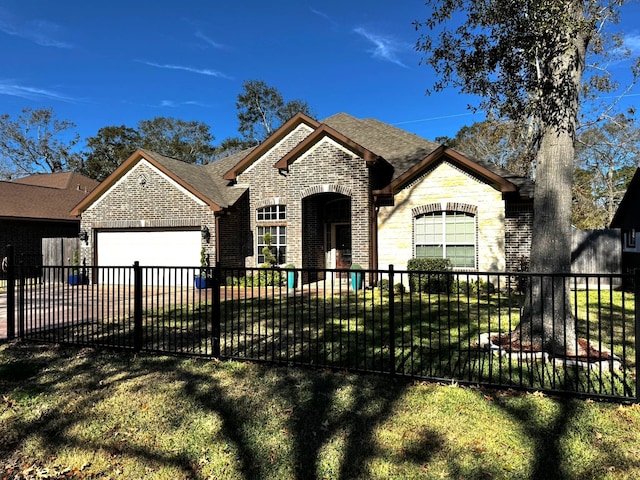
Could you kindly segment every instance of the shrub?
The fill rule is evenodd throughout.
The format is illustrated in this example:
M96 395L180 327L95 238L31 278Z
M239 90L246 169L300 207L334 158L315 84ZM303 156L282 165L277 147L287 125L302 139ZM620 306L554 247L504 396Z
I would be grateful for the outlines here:
M406 288L403 284L399 282L394 285L394 293L401 295L405 294Z
M454 287L455 293L466 295L477 295L478 293L487 294L491 294L495 293L496 289L494 284L490 282L481 279L477 279L479 280L469 282L465 281L460 281L455 283Z
M409 260L407 267L409 271L409 283L411 292L438 293L448 293L452 291L453 283L453 275L450 273L453 268L450 259L414 259Z
M257 274L244 277L244 285L253 287L262 286L271 286L280 285L286 282L286 274L282 274L281 270L273 269L265 269L267 268L258 270Z

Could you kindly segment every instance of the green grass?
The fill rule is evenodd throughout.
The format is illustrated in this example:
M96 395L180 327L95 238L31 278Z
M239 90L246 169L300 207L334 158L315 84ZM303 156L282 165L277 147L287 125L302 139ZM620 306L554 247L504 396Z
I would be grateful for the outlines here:
M334 479L443 478L466 479L631 479L640 477L640 410L637 406L557 399L536 393L497 392L449 385L393 380L386 377L174 357L143 355L4 342L0 348L0 478L66 478L231 479Z

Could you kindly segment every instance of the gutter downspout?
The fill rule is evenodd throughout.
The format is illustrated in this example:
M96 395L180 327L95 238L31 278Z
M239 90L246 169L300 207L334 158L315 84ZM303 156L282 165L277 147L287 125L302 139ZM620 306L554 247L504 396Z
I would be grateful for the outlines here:
M378 282L378 214L379 210L375 203L375 196L372 200L370 210L370 236L371 240L370 245L370 267L374 272L371 280L375 286Z
M214 224L215 232L214 236L215 242L215 266L220 266L220 213L214 211Z

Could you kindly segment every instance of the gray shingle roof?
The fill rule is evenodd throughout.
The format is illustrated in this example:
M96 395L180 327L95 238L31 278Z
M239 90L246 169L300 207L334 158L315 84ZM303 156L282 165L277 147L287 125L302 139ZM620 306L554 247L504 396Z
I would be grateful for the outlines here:
M224 208L234 204L246 189L239 187L228 188L227 184L229 183L222 178L223 173L237 163L248 152L240 152L205 166L188 163L147 150L141 150L162 165L193 188L213 201L218 205Z
M345 113L339 113L326 119L321 122L336 130L374 153L382 157L394 167L394 179L423 159L440 145L375 119L358 119Z
M358 119L345 113L338 113L320 122L336 130L374 153L382 157L394 167L393 179L395 179L422 160L439 146L438 144L375 119ZM467 157L479 165L511 182L519 188L521 195L533 198L533 182L527 178L516 175L494 164L480 161Z
M392 181L417 164L440 146L436 143L375 119L359 119L345 113L338 113L320 122L335 130L366 149L381 157L394 167ZM191 164L153 152L145 150L146 154L152 156L155 160L192 187L213 201L222 208L226 208L234 204L246 191L246 187L231 185L222 176L247 156L254 149L247 149L204 166ZM533 197L533 182L526 178L515 175L493 164L470 159L479 165L511 182L519 188L521 195Z

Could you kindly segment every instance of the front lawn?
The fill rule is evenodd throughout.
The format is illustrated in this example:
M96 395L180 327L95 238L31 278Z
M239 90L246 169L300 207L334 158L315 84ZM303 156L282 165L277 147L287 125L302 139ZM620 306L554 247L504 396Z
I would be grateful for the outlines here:
M249 479L359 478L552 479L640 479L640 410L637 406L557 399L534 393L497 392L458 386L394 380L385 377L188 358L133 354L4 342L0 349L0 478L48 478Z

